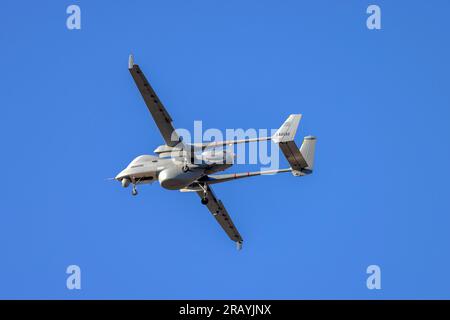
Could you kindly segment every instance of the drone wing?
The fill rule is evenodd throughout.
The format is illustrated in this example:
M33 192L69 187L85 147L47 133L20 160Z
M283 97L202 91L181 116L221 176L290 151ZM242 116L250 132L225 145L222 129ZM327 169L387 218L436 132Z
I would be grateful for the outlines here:
M241 236L235 226L222 202L218 199L216 197L210 186L206 184L206 198L208 202L206 206L229 237L232 240L236 242L238 249L241 249L243 240ZM202 198L204 197L204 193L203 190L196 192Z
M164 107L162 103L149 83L138 65L134 63L132 54L129 58L129 70L156 124L163 137L164 140L167 146L173 147L180 143L180 139L172 124L172 119Z

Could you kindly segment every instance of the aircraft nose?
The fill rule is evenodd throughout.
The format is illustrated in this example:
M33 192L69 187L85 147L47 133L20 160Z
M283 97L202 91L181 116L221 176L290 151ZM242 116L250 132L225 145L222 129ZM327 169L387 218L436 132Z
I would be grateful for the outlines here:
M119 174L116 175L115 180L120 180L118 181L122 180L122 178L126 176L126 169L122 170Z

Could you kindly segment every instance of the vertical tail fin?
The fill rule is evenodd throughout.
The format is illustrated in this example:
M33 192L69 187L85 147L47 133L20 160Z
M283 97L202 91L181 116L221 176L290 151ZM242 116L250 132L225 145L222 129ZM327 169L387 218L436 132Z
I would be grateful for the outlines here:
M316 138L312 136L305 137L300 149L299 149L294 140L302 114L292 114L288 118L272 137L272 141L278 144L280 148L290 165L294 176L301 176L312 172L314 165L314 159Z
M293 114L288 117L288 118L283 124L275 133L272 138L273 142L278 143L290 141L293 141L297 131L302 115L300 114Z
M315 149L316 141L317 141L316 137L312 136L306 136L301 146L300 151L308 166L304 169L313 170L314 165Z

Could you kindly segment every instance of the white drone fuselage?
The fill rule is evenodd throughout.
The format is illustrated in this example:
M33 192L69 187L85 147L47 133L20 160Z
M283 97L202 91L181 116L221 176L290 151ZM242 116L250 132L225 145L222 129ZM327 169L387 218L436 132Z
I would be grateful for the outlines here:
M219 150L213 149L202 152L200 156L195 158L196 161L188 162L186 156L169 152L160 153L159 156L151 155L141 155L132 160L127 167L118 174L115 179L121 181L123 187L127 187L131 183L135 185L152 183L157 180L163 188L171 190L178 190L187 188L200 178L209 174L225 170L232 166L234 161L235 156L233 152L225 150ZM158 148L167 147L168 146L162 146Z

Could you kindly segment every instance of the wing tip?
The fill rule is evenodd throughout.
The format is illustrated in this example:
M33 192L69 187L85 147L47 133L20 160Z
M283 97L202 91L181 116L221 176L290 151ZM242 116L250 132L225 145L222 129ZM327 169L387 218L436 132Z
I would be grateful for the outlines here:
M129 57L128 64L128 68L131 69L133 68L134 64L134 59L133 54L130 54Z

